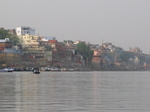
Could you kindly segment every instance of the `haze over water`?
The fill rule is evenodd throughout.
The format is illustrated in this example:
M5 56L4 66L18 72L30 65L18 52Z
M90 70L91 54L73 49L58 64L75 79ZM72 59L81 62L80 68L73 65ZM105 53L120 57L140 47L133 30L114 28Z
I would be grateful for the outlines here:
M41 74L34 74L31 72L14 72L10 73L4 72L0 72L0 112L149 112L150 110L150 76L150 72L41 72Z
M0 12L1 16L0 21L1 19L0 27L3 27L7 29L13 29L19 26L29 26L35 28L37 35L42 36L47 36L56 37L57 41L70 40L76 41L78 40L90 42L92 44L101 44L103 40L103 42L109 42L116 46L121 47L126 50L129 50L129 48L139 47L144 53L150 53L150 43L149 45L150 37L150 24L149 19L150 21L150 16L149 9L150 11L149 3L150 5L150 0L43 0L1 0L0 7Z

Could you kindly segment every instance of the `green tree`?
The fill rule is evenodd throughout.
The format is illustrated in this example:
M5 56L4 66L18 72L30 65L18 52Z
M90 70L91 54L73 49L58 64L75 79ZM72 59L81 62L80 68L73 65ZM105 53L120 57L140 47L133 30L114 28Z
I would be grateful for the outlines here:
M76 47L77 52L81 55L82 55L85 61L86 66L87 65L91 64L91 63L93 56L93 50L91 50L89 45L87 45L83 42L81 42L77 44Z
M129 52L125 51L121 54L120 55L120 59L125 62L128 62L131 57L133 60L134 57L134 53L133 52Z
M6 30L2 28L0 30L0 39L2 39L9 38L10 40L13 44L14 45L15 45L19 44L19 40L16 35L13 35L9 33L9 30Z

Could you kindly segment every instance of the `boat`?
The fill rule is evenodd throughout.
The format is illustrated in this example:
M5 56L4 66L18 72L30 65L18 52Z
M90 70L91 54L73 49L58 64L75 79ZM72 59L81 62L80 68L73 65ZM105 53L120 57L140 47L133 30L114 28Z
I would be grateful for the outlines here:
M40 74L40 72L39 67L38 69L37 67L33 69L33 73L36 74Z
M13 72L14 69L12 68L8 68L8 72Z
M0 68L0 72L13 72L13 68L2 68L1 70Z

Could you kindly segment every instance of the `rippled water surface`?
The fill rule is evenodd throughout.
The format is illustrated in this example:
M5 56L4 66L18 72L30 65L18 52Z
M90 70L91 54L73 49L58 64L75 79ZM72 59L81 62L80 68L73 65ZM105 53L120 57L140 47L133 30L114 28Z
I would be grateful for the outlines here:
M14 72L10 73L4 72L0 72L0 112L150 112L150 72L41 72L41 74L34 74L30 72Z

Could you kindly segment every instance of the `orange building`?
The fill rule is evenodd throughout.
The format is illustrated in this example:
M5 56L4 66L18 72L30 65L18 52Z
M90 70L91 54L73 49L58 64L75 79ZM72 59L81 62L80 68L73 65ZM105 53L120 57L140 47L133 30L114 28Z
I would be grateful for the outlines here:
M10 42L0 42L0 50L4 50L6 48L11 48L12 47L12 43Z
M102 52L95 50L93 54L92 64L93 63L97 63L98 65L101 61L101 53Z

